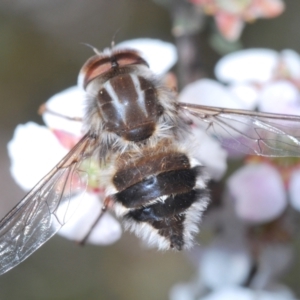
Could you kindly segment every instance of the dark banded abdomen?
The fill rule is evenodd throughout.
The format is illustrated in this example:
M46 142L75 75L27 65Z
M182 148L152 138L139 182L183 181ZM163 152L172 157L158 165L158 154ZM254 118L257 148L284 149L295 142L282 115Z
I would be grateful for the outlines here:
M186 223L191 222L193 226L199 219L202 213L201 209L206 206L207 200L206 189L197 185L197 181L201 174L201 165L190 167L189 158L183 153L178 152L170 153L163 152L152 156L147 163L144 161L148 166L140 164L139 161L133 162L128 162L124 169L117 171L113 179L114 185L120 191L114 195L115 201L127 209L123 216L124 219L129 225L134 224L147 224L153 228L158 235L165 239L169 243L169 247L181 250L188 242L186 236ZM131 184L124 185L122 178L129 176ZM138 232L137 225L131 227ZM195 204L196 210L191 207ZM203 200L203 205L199 203ZM140 176L144 174L143 178Z
M197 176L199 172L199 168L196 167L191 169L181 169L162 173L148 177L137 183L114 195L117 201L122 203L122 205L128 208L139 208L144 205L151 203L151 201L163 196L180 193L183 194L191 191L195 187Z
M187 218L186 214L193 204L201 200L201 196L206 202L207 195L206 190L196 189L191 189L189 192L171 195L166 198L163 202L159 202L137 209L132 210L125 215L125 219L132 219L137 222L141 223L145 222L147 223L157 230L158 234L170 242L170 248L173 248L177 250L182 250L185 246L186 241L184 237L187 224L184 224ZM199 214L196 210L192 213Z
M98 101L102 118L105 125L105 129L118 135L128 141L138 142L149 138L155 132L157 120L164 110L158 102L155 88L151 82L142 77L131 74L123 74L112 78L105 83L103 88L99 92L98 97Z

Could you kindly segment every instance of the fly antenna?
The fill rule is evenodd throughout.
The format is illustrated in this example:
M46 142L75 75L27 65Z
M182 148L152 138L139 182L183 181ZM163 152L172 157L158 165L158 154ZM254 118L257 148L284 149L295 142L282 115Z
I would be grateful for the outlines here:
M111 47L111 49L113 49L115 45L115 39L117 35L121 29L121 27L119 27L115 32L112 38Z
M81 44L86 46L90 48L94 51L95 54L101 55L101 51L100 51L95 47L87 43L81 43Z

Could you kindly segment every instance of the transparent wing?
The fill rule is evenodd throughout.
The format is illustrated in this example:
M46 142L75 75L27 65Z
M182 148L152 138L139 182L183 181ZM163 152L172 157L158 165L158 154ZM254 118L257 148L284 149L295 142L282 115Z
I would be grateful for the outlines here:
M94 143L94 139L92 135L86 134L74 147L25 197L0 221L0 274L4 273L24 260L55 234L68 220L78 206L79 196L84 193L87 185L87 174L80 167L91 155Z
M229 147L248 154L254 155L280 157L289 156L293 157L300 156L300 116L286 115L258 112L245 110L241 110L221 108L184 103L179 103L181 110L186 112L190 116L195 118L199 121L206 123L205 127L208 133L216 136L225 147Z

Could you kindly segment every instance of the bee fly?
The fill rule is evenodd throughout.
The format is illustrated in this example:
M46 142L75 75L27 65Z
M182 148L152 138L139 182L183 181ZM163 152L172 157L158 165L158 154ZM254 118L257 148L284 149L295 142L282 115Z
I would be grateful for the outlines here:
M85 116L83 120L84 135L75 146L0 222L0 273L4 273L24 260L58 231L67 221L76 207L77 200L88 184L88 172L84 172L86 163L92 160L97 162L107 178L100 184L106 186L103 208L94 224L95 225L106 210L111 209L121 218L126 228L134 232L138 236L160 249L185 249L193 246L193 239L198 230L202 213L206 209L209 198L206 189L206 176L201 163L191 154L189 137L191 121L199 126L200 121L226 145L250 154L269 156L300 156L299 138L300 117L211 107L178 102L175 92L163 85L161 80L154 75L140 53L134 50L114 48L92 56L80 70L79 83L84 87L87 96ZM86 239L93 229L86 233ZM101 168L104 164L109 167Z

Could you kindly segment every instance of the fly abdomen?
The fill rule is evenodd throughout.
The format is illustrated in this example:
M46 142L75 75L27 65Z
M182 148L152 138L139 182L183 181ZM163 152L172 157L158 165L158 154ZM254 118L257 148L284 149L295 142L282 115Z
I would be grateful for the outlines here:
M123 217L128 220L133 220L141 224L147 224L153 228L154 232L159 233L157 234L168 242L167 247L172 249L181 250L184 248L188 248L190 243L190 237L186 234L187 228L196 220L191 220L189 214L194 213L196 217L200 217L196 215L203 211L191 211L191 206L199 201L206 201L208 197L206 191L207 190L193 189L186 193L171 195L164 200L142 208L132 210Z
M153 175L135 184L116 194L115 195L116 201L120 202L124 206L128 208L137 208L147 204L153 200L155 200L160 197L178 193L182 194L188 192L194 188L196 183L196 179L199 172L199 168L195 167L196 168L188 169L176 170Z
M206 207L208 202L208 196L205 187L205 180L202 179L202 167L194 161L192 166L190 159L184 153L178 152L165 152L152 154L148 162L144 159L128 161L124 162L123 168L116 173L113 181L118 192L113 195L116 204L117 212L123 219L126 227L134 232L139 236L161 249L168 249L172 248L178 250L190 247L192 244L194 234L198 231L198 225L203 211ZM123 176L131 178L125 181L130 184L125 185L122 180ZM140 176L144 173L144 177Z
M198 198L201 193L201 189L193 189L188 192L179 194L177 194L168 196L164 201L159 201L153 204L143 207L136 209L130 211L126 216L132 218L137 221L141 222L145 222L154 223L154 222L164 220L168 218L171 218L182 213L192 205Z

